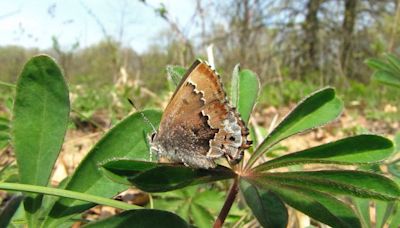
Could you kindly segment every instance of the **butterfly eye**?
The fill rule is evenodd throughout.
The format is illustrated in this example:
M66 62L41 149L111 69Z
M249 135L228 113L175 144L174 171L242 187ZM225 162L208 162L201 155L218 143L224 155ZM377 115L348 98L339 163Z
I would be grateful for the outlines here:
M152 133L151 138L152 143L153 142L156 136L156 133Z

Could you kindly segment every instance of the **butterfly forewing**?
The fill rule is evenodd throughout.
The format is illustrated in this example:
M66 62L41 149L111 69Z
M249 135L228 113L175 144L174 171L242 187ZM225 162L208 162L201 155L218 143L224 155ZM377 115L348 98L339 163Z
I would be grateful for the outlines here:
M165 157L173 162L182 162L186 165L198 168L206 168L215 167L214 159L218 158L224 155L231 159L240 160L243 149L247 148L249 143L246 138L247 134L247 130L238 113L228 104L224 90L217 74L210 66L200 61L196 61L185 75L171 99L164 112L157 135L152 143L152 147L156 150L161 157Z

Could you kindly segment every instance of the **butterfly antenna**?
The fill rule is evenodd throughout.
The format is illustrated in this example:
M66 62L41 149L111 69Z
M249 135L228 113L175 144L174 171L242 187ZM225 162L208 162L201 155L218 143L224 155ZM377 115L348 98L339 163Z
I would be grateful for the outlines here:
M142 110L138 108L133 100L129 98L127 98L129 103L133 106L132 107L140 113L144 121L150 126L151 126L151 127L153 131L153 133L156 133L157 131L155 127L152 123L142 111Z

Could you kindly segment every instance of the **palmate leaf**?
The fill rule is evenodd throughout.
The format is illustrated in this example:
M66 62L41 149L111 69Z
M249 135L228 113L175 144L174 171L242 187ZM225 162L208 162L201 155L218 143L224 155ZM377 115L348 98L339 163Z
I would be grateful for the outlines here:
M325 124L337 118L341 114L343 107L342 101L336 97L335 92L333 88L324 88L310 95L296 106L267 137L256 150L249 160L247 166L248 168L252 166L256 160L266 152L268 148L269 148L278 142L290 136Z
M377 81L387 85L395 86L396 87L400 87L400 59L394 55L389 53L385 54L383 59L371 58L366 60L365 62L368 66L376 71L374 72L372 77Z
M14 147L16 155L21 183L45 186L47 185L55 162L61 149L67 127L70 109L68 89L61 71L52 58L44 55L40 55L32 58L25 65L21 74L18 79L15 99L13 111L12 130L12 143ZM39 211L41 206L42 196L34 196L30 195L24 199L24 204L29 225L33 227L37 227Z
M140 210L136 210L126 211L106 219L91 223L83 227L92 228L115 227L122 227L143 228L147 227L158 228L169 227L184 228L188 228L189 226L186 222L174 213L159 210L149 209L142 209Z
M219 166L214 169L195 169L180 165L145 162L124 159L126 160L116 160L108 162L102 166L108 171L108 177L118 182L128 184L132 184L142 190L148 192L163 192L181 188L188 186L220 180L233 178L236 174L231 170L223 166Z
M113 158L119 157L145 161L149 159L149 150L145 140L152 131L151 126L143 120L142 113L138 113L134 113L119 123L108 132L91 150L80 164L74 173L65 185L65 189L105 197L111 197L128 188L128 186L113 182L105 176L101 169L101 165ZM56 201L45 220L44 227L56 227L64 221L76 213L80 213L95 205L94 204L63 198ZM153 124L157 125L161 116L160 112L149 110L142 112Z
M254 170L258 172L280 167L299 164L308 164L317 163L336 164L349 165L369 163L379 162L390 156L393 152L394 147L391 141L383 137L376 135L357 135L319 146L282 156L264 163L254 168Z

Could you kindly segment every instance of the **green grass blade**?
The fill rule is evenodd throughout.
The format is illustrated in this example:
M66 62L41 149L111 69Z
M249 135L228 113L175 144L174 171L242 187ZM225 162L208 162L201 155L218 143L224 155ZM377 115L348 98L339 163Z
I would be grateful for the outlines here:
M73 199L81 201L91 202L97 204L104 205L121 209L126 210L136 209L140 209L141 207L134 205L132 205L115 200L88 194L61 189L33 185L14 183L6 183L2 182L4 183L0 183L0 189L6 190L26 192L33 193L38 193L55 196Z
M13 145L15 149L21 183L45 186L47 185L52 171L53 166L59 154L64 138L68 122L70 107L68 89L62 73L53 59L44 55L33 57L33 58L26 63L17 83L16 94L13 111L12 130ZM29 224L34 227L36 226L38 211L41 205L41 195L37 196L30 196L26 198L24 203L28 218Z
M100 165L112 159L119 158L125 158L145 161L149 159L149 150L146 143L147 137L153 130L144 120L141 113L135 113L119 123L108 132L91 150L80 164L66 185L65 189L71 190L103 197L111 197L129 187L113 182L108 177L104 176ZM93 206L93 204L82 202L70 199L60 199L54 205L44 223L44 227L55 227L67 219L74 214L82 212ZM144 115L156 126L162 114L155 111L143 111Z
M274 227L278 228L280 227L284 228L287 227L288 221L288 212L284 204L278 196L274 193L268 190L258 188L243 180L240 180L240 189L244 196L245 200L247 204L251 209L254 215L257 219L260 224L264 227Z
M268 148L280 141L290 136L325 124L337 118L341 114L343 107L342 101L336 97L334 88L324 88L310 95L296 106L265 139L256 150L248 162L247 167L253 165L256 160L265 153Z
M383 137L376 135L358 135L322 145L286 155L277 158L266 162L254 168L255 171L263 171L275 168L292 165L300 164L319 163L336 164L349 165L369 163L379 162L390 156L394 150L394 146L391 141Z
M134 227L143 228L147 227L158 228L170 227L183 228L189 228L188 224L182 219L174 213L158 210L146 209L141 210L136 210L126 211L122 213L100 221L91 223L82 227L87 228L93 228L116 227Z

